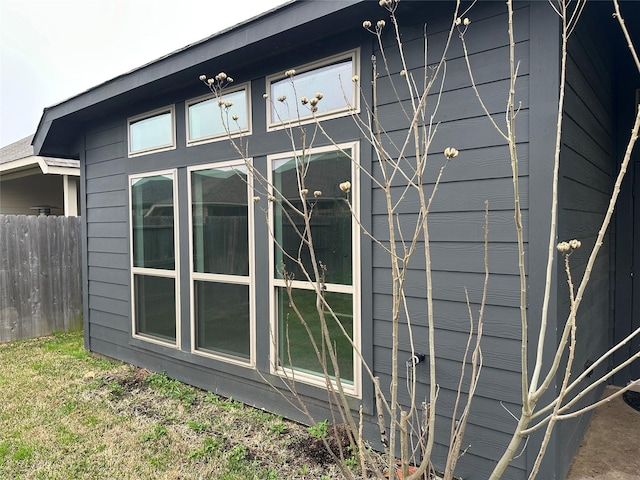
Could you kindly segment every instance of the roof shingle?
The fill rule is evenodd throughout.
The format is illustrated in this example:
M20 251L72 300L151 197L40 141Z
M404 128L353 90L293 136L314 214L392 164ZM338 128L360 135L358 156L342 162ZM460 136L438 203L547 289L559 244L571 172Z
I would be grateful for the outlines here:
M4 164L13 161L33 156L34 154L34 149L32 145L32 142L34 135L31 135L12 143L0 149L0 164ZM68 167L79 168L79 161L67 159L48 157L42 157L48 166Z

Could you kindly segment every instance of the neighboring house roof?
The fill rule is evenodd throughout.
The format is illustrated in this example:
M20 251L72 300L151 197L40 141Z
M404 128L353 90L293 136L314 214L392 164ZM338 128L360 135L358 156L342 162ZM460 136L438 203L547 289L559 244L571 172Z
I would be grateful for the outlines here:
M34 148L31 143L35 135L31 135L8 145L0 149L0 175L6 180L10 175L12 178L40 173L45 174L80 176L79 164L78 160L39 156L34 154Z

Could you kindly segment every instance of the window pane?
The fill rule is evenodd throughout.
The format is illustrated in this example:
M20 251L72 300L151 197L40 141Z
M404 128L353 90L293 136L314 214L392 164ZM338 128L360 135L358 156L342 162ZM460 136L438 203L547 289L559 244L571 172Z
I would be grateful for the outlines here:
M213 282L195 281L196 320L196 340L197 348L250 359L250 326L249 303L249 285L228 284Z
M133 241L133 263L135 267L155 268L173 270L175 266L174 233L173 180L172 175L158 175L149 177L132 179L131 184Z
M193 268L195 272L237 275L249 275L247 176L245 167L235 167L233 168L219 168L192 172L192 180L193 249Z
M135 305L135 316L137 324L137 333L148 335L175 342L176 338L176 311L175 280L171 278L142 275L134 275Z
M352 284L352 217L345 199L345 193L340 190L339 184L351 179L351 159L344 153L336 151L307 156L307 171L304 181L305 187L309 190L308 203L313 206L311 220L311 230L316 259L326 267L325 283ZM275 215L274 224L277 243L274 247L276 271L280 271L283 265L288 273L294 275L294 279L306 280L300 266L288 257L300 258L307 272L313 273L308 247L301 245L300 235L303 231L304 223L302 217L291 207L277 202L274 208ZM298 209L302 209L297 178L296 159L290 158L275 161L273 177L275 186L290 203ZM322 192L321 196L315 198L312 193L318 190ZM280 246L288 254L284 256ZM345 151L350 155L350 150Z
M230 132L243 131L248 130L247 90L242 90L223 95L221 99L226 102L229 101L233 103L232 107L228 109L219 107L218 98L211 98L195 104L188 106L189 128L189 141L194 141L207 138L226 135L225 124ZM232 117L234 114L238 115L238 120L234 121Z
M282 121L298 118L298 110L301 118L311 115L308 106L300 105L300 98L305 96L310 99L314 97L317 92L321 92L324 97L317 103L318 110L316 114L346 109L348 105L354 105L352 79L353 74L352 59L294 75L293 80L286 78L272 83L270 93L272 100L271 122L276 124ZM281 96L286 96L286 102L277 101Z
M140 151L167 146L173 145L172 122L172 116L171 112L166 112L161 114L140 120L131 123L129 128L130 140L130 151L133 153Z
M282 366L314 374L323 374L322 368L315 351L306 328L292 308L285 287L277 288L279 328L279 358ZM349 341L342 332L339 325L327 311L325 318L331 341L337 356L341 379L352 383L354 377L353 360L353 350ZM294 289L292 293L293 301L310 330L319 351L323 353L324 338L321 334L320 318L316 309L316 291ZM352 294L325 292L325 298L348 334L353 338L353 323ZM326 363L329 374L333 375L334 371L325 345Z

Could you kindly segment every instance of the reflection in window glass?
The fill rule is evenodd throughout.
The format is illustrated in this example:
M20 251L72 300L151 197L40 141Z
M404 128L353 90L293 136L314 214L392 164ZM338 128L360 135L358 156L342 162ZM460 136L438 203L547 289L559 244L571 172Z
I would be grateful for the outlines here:
M355 374L351 341L355 336L353 301L354 295L352 214L339 184L352 180L352 148L347 148L342 151L336 150L273 160L271 164L274 190L273 215L274 282L277 311L277 330L274 334L277 340L277 353L280 366L316 376L323 376L322 364L329 365L329 375L335 375L326 350L328 340L322 336L321 318L317 310L318 299L315 291L307 282L304 270L314 275L309 248L301 239L305 226L302 216L296 211L301 211L303 206L299 190L304 187L310 192L321 192L318 196L308 194L305 201L311 213L310 220L311 234L316 260L324 269L324 297L335 313L337 322L327 310L324 315L332 346L336 349L341 379L354 383ZM282 275L282 268L294 282L290 300ZM309 329L323 360L319 360L308 331ZM305 323L301 321L292 305L296 307ZM302 267L291 258L300 259Z
M157 175L141 178L134 178L131 182L133 250L133 267L155 268L171 270L175 268L173 179L172 175Z
M169 147L173 145L173 131L172 112L168 111L160 114L134 121L129 124L129 149L131 154L158 148Z
M346 110L349 105L354 105L354 91L352 79L354 73L352 58L348 60L296 74L293 78L286 78L271 83L270 91L271 105L271 123L276 125L281 122L296 119L310 116L310 112L307 106L300 105L300 98L305 97L312 99L318 91L324 96L317 104L318 110L316 115L320 115L333 112ZM276 100L282 97L287 97L284 103Z
M307 171L305 179L305 187L311 192L318 190L323 194L317 198L313 198L313 207L311 221L311 229L316 259L326 267L325 283L352 285L352 217L343 192L339 188L340 183L351 179L351 149L344 152L334 151L307 156ZM277 202L274 206L275 219L274 224L277 243L274 247L275 268L277 272L283 267L298 280L305 280L302 269L289 257L296 258L300 255L303 264L308 272L313 271L308 248L302 244L300 237L303 220L293 209L302 209L297 178L295 157L273 161L273 177L274 187L290 202L291 207L284 202Z
M190 175L192 243L192 277L195 341L194 349L204 353L217 355L226 360L238 360L245 364L252 359L252 318L249 240L250 214L248 201L249 191L247 169L244 164L230 166L220 166L192 171Z
M250 320L249 285L231 284L203 281L195 281L196 327L197 348L208 350L218 353L241 357L246 359L250 359Z
M225 94L220 99L225 102L233 102L232 108L226 108L219 106L219 99L214 97L192 104L188 106L188 142L193 142L227 135L227 130L232 133L240 131L247 131L249 127L248 108L248 100L247 89ZM237 115L237 121L232 119L234 115Z
M133 330L134 334L177 345L178 313L176 304L177 298L174 212L175 212L174 173L159 173L141 177L136 176L130 177L132 281L133 309Z
M195 272L237 275L249 275L247 180L246 170L243 166L234 168L219 168L192 172L193 268Z
M135 308L135 315L137 327L137 333L147 335L174 342L176 341L176 312L175 279L171 278L136 274L134 278Z
M279 328L279 357L282 366L313 374L323 375L323 371L307 330L291 306L289 298L285 288L277 287ZM329 368L329 374L333 376L334 372L321 331L320 318L316 309L316 296L315 291L294 289L292 293L293 302L310 329L313 338L324 362ZM325 319L330 336L332 345L336 352L341 379L348 382L353 382L354 377L353 358L353 350L348 338L346 338L339 325L330 314L326 311ZM325 297L345 331L353 338L353 313L352 294L326 292Z

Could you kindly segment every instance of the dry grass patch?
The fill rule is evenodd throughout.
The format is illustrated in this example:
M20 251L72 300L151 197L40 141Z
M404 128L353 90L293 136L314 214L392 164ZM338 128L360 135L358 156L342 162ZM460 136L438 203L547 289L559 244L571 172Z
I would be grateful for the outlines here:
M73 333L0 345L0 387L3 399L0 403L0 478L41 479L110 479L114 478L193 479L338 479L342 477L328 457L317 453L316 448L320 443L305 427L273 415L189 386L155 373L91 356L82 348L82 333Z

